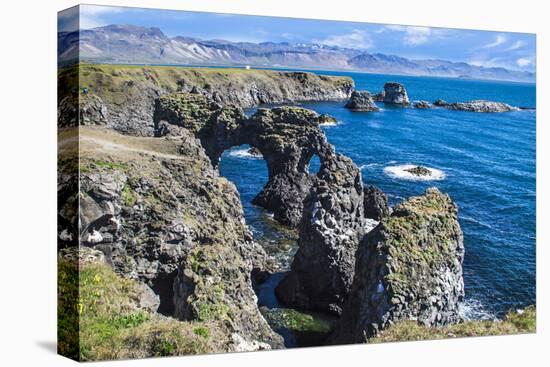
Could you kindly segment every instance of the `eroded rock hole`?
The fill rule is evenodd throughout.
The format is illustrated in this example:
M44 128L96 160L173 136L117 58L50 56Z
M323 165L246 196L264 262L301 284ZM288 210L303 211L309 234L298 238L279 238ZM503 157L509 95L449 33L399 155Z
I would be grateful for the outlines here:
M308 170L309 174L314 175L315 175L319 172L321 165L320 159L318 155L316 154L314 154L309 162L308 166Z
M177 274L177 271L160 276L152 281L152 290L159 296L160 304L158 310L158 312L166 316L173 316L175 311L174 302L174 296L173 285L175 278Z

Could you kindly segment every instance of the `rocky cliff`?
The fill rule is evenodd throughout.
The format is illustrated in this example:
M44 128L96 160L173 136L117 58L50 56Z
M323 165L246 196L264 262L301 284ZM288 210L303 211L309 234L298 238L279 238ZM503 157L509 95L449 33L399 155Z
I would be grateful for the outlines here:
M194 68L154 66L80 65L63 69L59 72L59 100L68 95L74 95L78 91L71 90L78 79L80 93L94 108L84 108L91 110L86 121L80 121L83 125L104 125L126 134L152 137L154 129L153 117L155 100L162 95L179 91L200 93L209 97L216 103L241 107L251 107L260 104L275 104L305 101L336 101L348 99L354 87L352 78L316 75L312 73L222 68Z
M282 339L270 329L257 307L251 279L253 272L268 269L269 265L265 252L254 240L244 221L241 203L235 186L223 178L212 165L200 143L190 132L182 131L177 139L163 138L143 138L123 136L111 130L81 127L79 132L80 150L80 201L79 226L80 245L103 251L108 264L119 274L141 282L152 289L160 298L159 313L172 315L182 320L219 321L229 325L229 332L249 343L266 343L272 347L282 347ZM61 187L61 191L70 187Z
M391 215L382 219L379 225L365 236L358 248L353 285L349 298L344 307L342 317L332 337L333 343L347 343L364 342L388 326L400 320L415 320L427 326L440 326L460 321L459 304L465 295L462 274L462 263L464 254L463 237L457 218L457 208L448 195L443 194L434 188L430 188L424 195L410 198L395 207Z
M368 224L365 218L363 187L360 170L348 157L335 155L324 160L311 192L305 200L303 214L299 229L299 248L292 263L290 272L276 289L277 295L284 303L300 308L324 311L340 314L342 306L348 295L353 279L355 263L355 254L359 241L367 229Z

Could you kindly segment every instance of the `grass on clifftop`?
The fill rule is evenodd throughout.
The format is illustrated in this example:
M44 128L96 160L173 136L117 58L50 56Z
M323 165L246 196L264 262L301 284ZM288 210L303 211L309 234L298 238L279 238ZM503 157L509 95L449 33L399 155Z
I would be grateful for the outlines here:
M68 261L60 260L58 266L59 291L58 306L58 353L77 360L88 361L152 357L159 356L198 354L220 351L223 338L218 335L219 326L201 322L182 322L143 310L138 309L136 301L138 296L134 281L120 277L104 264L81 265L80 276L76 266Z
M481 321L473 320L438 328L421 325L414 321L401 321L389 327L373 338L369 339L368 343L376 343L406 341L433 340L462 337L485 336L489 336L532 333L536 332L536 310L535 306L530 306L520 312L514 311L509 312L502 321Z

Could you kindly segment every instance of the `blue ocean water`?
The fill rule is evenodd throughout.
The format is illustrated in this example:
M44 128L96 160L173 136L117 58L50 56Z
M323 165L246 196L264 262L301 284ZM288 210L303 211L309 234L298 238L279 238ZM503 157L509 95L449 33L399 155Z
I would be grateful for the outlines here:
M299 105L337 117L338 125L323 127L329 140L339 153L349 156L362 170L363 182L377 186L387 193L392 205L410 196L422 194L428 187L435 186L449 194L459 207L459 218L464 234L465 249L464 276L466 297L465 306L466 315L473 318L498 317L508 310L534 304L536 300L536 228L536 115L534 110L488 114L436 109L421 109L394 107L380 104L382 111L375 113L352 112L344 108L344 103L304 103ZM411 99L433 101L440 98L449 102L482 99L504 102L517 106L534 108L536 104L536 87L532 84L438 78L332 72L326 71L319 74L346 75L353 78L358 90L366 89L375 92L382 90L385 82L392 81L404 83ZM276 251L278 240L285 237L262 210L253 206L250 202L268 180L265 162L246 153L246 147L236 147L224 154L221 165L221 173L235 183L241 195L247 223L251 226L256 238L273 253L288 261L292 258L295 248ZM403 176L400 167L408 164L423 165L440 171L439 179L430 181L410 180ZM311 163L311 170L317 169L318 164Z

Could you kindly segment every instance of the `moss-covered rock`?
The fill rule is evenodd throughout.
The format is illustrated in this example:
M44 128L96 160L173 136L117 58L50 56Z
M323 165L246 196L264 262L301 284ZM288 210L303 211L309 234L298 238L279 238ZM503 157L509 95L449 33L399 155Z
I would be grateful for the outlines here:
M389 325L398 321L412 319L429 326L440 326L455 323L461 320L459 313L459 303L463 300L464 292L462 273L462 263L464 254L463 235L458 222L456 206L449 197L432 187L422 196L412 197L395 207L391 215L382 219L379 225L365 236L358 249L355 276L350 298L344 308L343 316L332 339L338 343L365 341L365 337L372 337Z
M61 354L80 361L139 358L159 356L196 354L231 350L231 343L226 330L223 324L194 322L181 322L174 319L164 317L147 308L143 308L140 302L143 292L142 284L115 274L107 264L99 251L81 247L81 251L64 251L60 256L58 264L58 323L58 349Z

